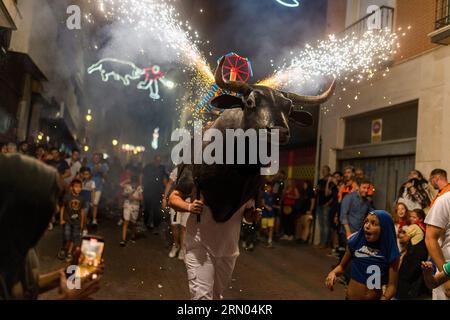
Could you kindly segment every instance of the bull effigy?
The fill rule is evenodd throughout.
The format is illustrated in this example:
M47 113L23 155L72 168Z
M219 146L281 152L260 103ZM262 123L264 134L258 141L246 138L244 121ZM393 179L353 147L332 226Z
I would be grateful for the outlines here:
M318 105L327 101L334 92L335 80L324 93L317 96L306 96L285 92L261 85L252 85L239 81L225 81L223 73L224 58L222 58L215 72L215 82L221 89L231 93L239 94L239 96L225 94L213 99L211 104L216 108L225 110L212 124L211 128L218 130L225 136L227 130L232 129L236 130L243 129L265 130L271 136L276 130L279 137L279 144L288 144L290 137L290 129L289 122L305 127L312 125L313 119L310 113L295 107L307 104L312 105ZM248 201L256 196L261 186L261 178L260 171L262 163L246 163L194 164L192 170L194 181L199 192L204 196L205 204L210 207L214 218L218 222L227 222L239 208ZM210 142L205 142L202 148L206 148ZM224 149L224 153L230 151Z

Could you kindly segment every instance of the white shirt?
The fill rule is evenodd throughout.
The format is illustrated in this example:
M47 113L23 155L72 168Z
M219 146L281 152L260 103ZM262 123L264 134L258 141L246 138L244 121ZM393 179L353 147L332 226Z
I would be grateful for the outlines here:
M438 198L429 212L425 220L426 225L430 225L444 229L444 233L442 237L438 241L443 253L444 258L447 262L450 261L450 192L448 192ZM433 290L433 300L450 300L450 299L446 297L443 285Z
M79 172L82 166L80 161L73 162L72 159L73 158L68 158L65 160L70 168L71 176L65 179L65 182L69 184L75 178Z
M429 212L425 220L426 224L435 226L445 230L444 234L439 240L439 244L443 252L444 257L446 261L450 261L450 191L438 198Z
M217 223L213 218L211 209L205 205L202 213L200 222L197 222L197 214L191 214L188 219L186 237L186 249L189 250L201 246L205 247L212 256L217 257L230 257L239 255L239 242L241 227L241 223L245 209L255 207L255 202L252 198L240 208L235 213L226 223Z

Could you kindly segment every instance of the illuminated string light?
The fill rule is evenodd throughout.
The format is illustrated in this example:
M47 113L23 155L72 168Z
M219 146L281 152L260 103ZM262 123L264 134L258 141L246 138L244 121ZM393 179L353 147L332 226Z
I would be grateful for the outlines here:
M159 94L159 82L170 89L173 89L175 85L172 81L166 80L164 75L161 71L159 66L155 65L151 67L142 69L132 62L111 58L105 58L90 66L87 71L89 75L96 72L100 73L103 82L108 82L111 78L117 81L121 81L125 86L129 86L131 84L131 80L138 80L145 76L145 79L141 81L137 84L137 89L142 90L148 90L150 98L157 100L161 98Z
M159 128L155 128L153 134L152 141L151 145L154 150L157 150L158 148L159 132L160 129Z
M292 8L297 7L300 5L299 1L297 0L291 0L291 2L284 0L276 0L278 3L284 6Z

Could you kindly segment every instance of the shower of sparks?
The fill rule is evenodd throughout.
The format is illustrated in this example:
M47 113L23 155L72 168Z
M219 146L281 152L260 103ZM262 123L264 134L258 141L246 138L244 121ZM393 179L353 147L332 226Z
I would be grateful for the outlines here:
M201 42L197 31L192 31L192 28L187 21L183 22L179 20L180 16L176 11L172 3L176 0L89 0L88 3L95 3L99 11L103 18L109 21L116 21L128 25L133 26L136 32L151 33L163 44L168 48L173 50L181 63L198 73L210 83L214 83L214 78L210 68L203 55L197 47ZM85 16L88 22L95 23L92 13Z
M339 80L359 83L364 80L369 80L373 78L380 69L386 71L386 65L396 53L399 47L398 36L389 30L375 30L368 31L359 37L353 33L340 38L333 35L329 36L327 40L319 41L316 48L306 44L306 48L293 58L289 64L285 64L276 70L273 76L260 82L259 84L277 88L289 89L293 91L297 91L301 88L309 81L322 77L333 77Z

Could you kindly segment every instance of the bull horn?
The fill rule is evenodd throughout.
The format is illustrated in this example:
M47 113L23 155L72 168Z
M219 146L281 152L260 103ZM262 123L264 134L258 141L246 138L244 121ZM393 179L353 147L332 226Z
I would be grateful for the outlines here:
M333 80L333 81L328 90L327 90L320 95L318 96L305 96L299 95L292 93L288 93L282 92L283 95L287 98L293 101L294 104L322 104L329 100L331 96L334 92L336 85L336 80Z
M224 81L223 76L223 67L225 60L225 55L220 61L218 66L215 72L215 81L219 88L232 92L244 94L244 95L249 93L251 91L251 87L247 84L243 82L233 81Z

